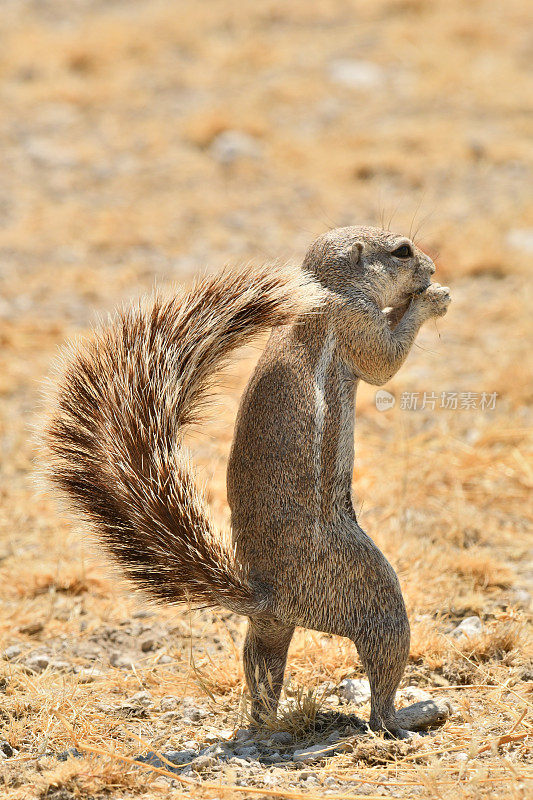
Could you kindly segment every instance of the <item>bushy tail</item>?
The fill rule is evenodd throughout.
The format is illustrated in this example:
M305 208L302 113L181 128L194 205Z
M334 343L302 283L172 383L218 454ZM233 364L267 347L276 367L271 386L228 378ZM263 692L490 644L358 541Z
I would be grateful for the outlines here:
M269 327L290 323L319 304L322 290L297 268L267 268L244 271L224 270L199 282L191 291L167 301L156 299L147 307L138 306L116 315L111 324L74 350L58 394L57 406L45 435L51 455L51 477L74 501L75 506L91 519L105 545L130 579L157 599L173 602L188 601L209 605L220 605L243 614L252 614L264 608L267 598L248 582L246 568L236 562L222 535L216 532L181 445L184 427L197 422L214 373L223 366L232 351Z

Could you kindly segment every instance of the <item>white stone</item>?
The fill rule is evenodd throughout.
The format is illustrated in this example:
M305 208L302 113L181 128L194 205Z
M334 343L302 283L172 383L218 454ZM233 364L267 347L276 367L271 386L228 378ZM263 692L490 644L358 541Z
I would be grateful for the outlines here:
M369 682L367 679L346 679L341 682L338 691L338 693L341 698L358 705L364 704L370 700L371 694Z
M21 650L20 646L16 645L11 645L4 650L2 655L3 659L7 660L11 660L17 657L21 654Z
M451 631L450 636L453 638L460 638L464 636L469 637L476 636L482 633L483 629L483 625L481 619L475 615L464 619L461 622L456 628Z
M126 705L140 705L144 707L148 707L152 705L153 701L152 697L150 693L146 691L140 691L129 697L126 701Z
M95 680L104 676L106 674L101 670L94 667L82 667L81 669L75 670L77 673L78 681L83 684L89 683Z
M324 742L304 749L294 751L293 760L300 763L310 763L321 760L326 757L333 755L334 749L328 742Z
M160 705L160 709L165 712L173 710L178 707L178 701L176 697L172 696L166 696L161 698Z
M372 62L362 60L348 59L339 59L332 62L329 66L329 77L334 83L353 89L370 90L382 87L384 85L386 77L385 71L378 65Z
M525 228L523 229L513 229L508 232L506 239L508 245L513 248L528 253L533 253L533 228Z
M226 130L215 137L210 146L209 150L214 159L218 162L225 165L229 165L240 159L247 158L258 159L261 155L261 149L257 140L253 137L245 132L237 130Z
M433 699L430 693L416 686L407 686L400 690L398 693L401 698L406 700L409 702L414 703Z

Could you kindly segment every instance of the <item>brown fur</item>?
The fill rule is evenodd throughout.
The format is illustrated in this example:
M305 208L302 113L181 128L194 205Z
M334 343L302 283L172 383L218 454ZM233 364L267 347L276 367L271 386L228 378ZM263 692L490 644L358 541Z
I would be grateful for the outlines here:
M348 636L355 642L372 686L371 727L400 734L393 701L409 652L409 627L399 583L392 567L357 523L351 500L355 390L359 379L384 384L402 365L424 320L445 313L449 300L448 290L430 282L433 262L405 239L374 228L342 228L320 237L307 253L303 272L269 269L224 273L205 280L184 297L127 312L77 353L60 390L58 409L49 427L48 440L55 457L52 477L96 524L108 549L134 581L160 600L219 604L251 618L244 648L244 669L252 698L252 715L259 721L277 708L289 644L296 625ZM228 471L228 497L231 508L234 551L229 550L215 531L180 448L183 427L195 420L212 376L233 350L261 330L276 326L242 399ZM402 243L411 249L409 258L391 255Z

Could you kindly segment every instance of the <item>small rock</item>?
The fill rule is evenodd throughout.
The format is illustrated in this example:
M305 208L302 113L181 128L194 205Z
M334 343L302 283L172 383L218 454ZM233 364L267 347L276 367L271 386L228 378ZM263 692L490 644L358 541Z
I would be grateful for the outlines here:
M199 755L204 755L211 756L214 758L219 758L223 760L230 758L233 754L233 750L230 742L218 742L204 749Z
M55 670L64 672L68 671L72 671L72 665L68 662L60 660L53 659L49 663L50 668Z
M179 712L175 711L170 711L162 714L160 718L163 723L167 724L171 723L176 719L179 717Z
M299 774L298 779L301 781L306 780L310 778L317 779L317 773L306 770L302 770Z
M141 642L141 652L149 652L157 649L157 640L152 637L148 637Z
M131 615L133 619L144 619L153 616L153 611L152 611L148 609L139 609L135 611Z
M407 686L400 690L399 693L400 697L412 703L424 701L432 700L432 695L428 692L423 690L416 686Z
M455 757L457 761L465 762L467 761L469 757L468 757L467 753L461 752L457 753L456 753Z
M225 165L229 165L240 159L247 158L258 159L261 155L261 149L256 139L245 132L237 130L226 130L214 138L210 146L209 150L214 159L219 163Z
M163 756L174 764L179 765L192 762L198 755L196 751L192 749L185 749L178 751L171 751L163 753Z
M75 748L70 748L66 750L58 753L56 757L58 761L67 761L68 757L77 758L83 758L84 753L79 751Z
M171 772L178 772L179 768L170 766L165 762L162 761L157 754L151 751L144 755L138 756L135 760L141 763L145 763L150 765L159 769L165 769ZM164 756L167 758L167 755Z
M332 776L328 776L328 777L324 779L323 784L326 787L337 787L338 783L336 779Z
M26 634L31 636L35 635L39 633L43 630L44 626L41 622L33 622L28 624L24 625L19 628L20 633Z
M215 764L215 757L208 755L201 755L196 757L191 765L193 770L196 772L201 772L211 767Z
M261 759L261 763L265 765L269 765L278 763L283 759L278 751L274 751L269 753L269 755L265 756Z
M43 654L39 655L34 655L27 658L25 663L27 667L36 672L42 672L49 666L50 662L50 656Z
M338 691L339 696L344 699L357 705L364 704L370 700L371 694L369 682L367 679L346 679L341 682Z
M7 740L2 739L0 742L0 751L5 758L10 758L18 754L18 750L12 747Z
M235 750L235 755L241 758L250 760L251 759L256 759L259 754L258 748L252 745L253 746L244 746L239 748Z
M270 739L274 744L283 745L288 745L292 744L293 740L292 734L286 731L276 731L271 735Z
M125 705L139 705L144 707L148 707L153 705L153 701L152 697L150 693L146 691L141 691L136 693L129 698L126 698Z
M528 253L533 253L533 228L525 228L523 229L513 229L508 232L506 239L508 245L513 248Z
M396 712L396 720L401 728L411 731L418 731L423 730L443 724L451 715L453 710L449 701L431 699L425 701L419 702L401 709Z
M3 659L8 660L13 660L21 654L21 647L17 645L11 645L4 650L2 655Z
M174 660L169 655L165 654L163 654L158 660L159 665L160 664L168 664L172 662Z
M380 66L369 61L349 59L339 59L332 62L329 67L329 77L335 83L353 89L369 90L384 86L386 79L386 73Z
M186 717L190 720L194 722L198 722L207 716L207 712L202 709L195 707L189 707L186 711Z
M451 631L450 636L453 638L459 638L463 636L470 637L476 636L482 633L483 629L483 625L481 619L477 616L473 616L464 618L459 625Z
M243 741L247 741L251 739L254 739L257 732L257 728L251 727L243 728L245 727L237 729L235 733L235 740L240 742Z
M168 711L176 709L178 706L178 699L173 696L166 696L160 699L160 707L161 711Z
M134 665L133 659L129 656L124 655L120 653L113 653L110 658L110 662L113 667L127 669L131 670Z
M83 684L86 684L98 679L104 677L105 673L101 670L95 667L83 667L77 670L78 681Z
M301 763L310 763L321 760L334 754L334 748L329 743L325 742L303 749L294 751L293 757L293 761Z

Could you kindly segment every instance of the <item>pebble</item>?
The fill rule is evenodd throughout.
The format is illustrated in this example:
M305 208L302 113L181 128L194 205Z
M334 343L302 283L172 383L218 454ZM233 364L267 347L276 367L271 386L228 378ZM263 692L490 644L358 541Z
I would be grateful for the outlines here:
M235 755L241 758L248 759L256 759L259 754L258 748L252 745L253 746L240 747L235 750Z
M192 769L196 772L201 772L211 767L215 764L215 757L208 755L200 755L194 759L192 765Z
M150 693L146 691L140 691L125 700L125 705L140 705L144 707L148 707L153 705L153 701L152 697Z
M526 253L533 253L533 228L525 228L521 229L513 229L508 232L506 239L508 245L514 249L520 250Z
M423 730L443 724L451 715L453 710L449 701L442 699L430 699L413 704L396 712L396 720L401 727L410 731L418 731Z
M18 750L12 747L7 740L0 739L0 754L5 758L10 758L18 754Z
M344 679L339 686L338 693L340 697L357 705L364 704L370 700L371 694L369 682L367 679L362 678L360 679Z
M60 660L51 660L49 663L50 668L60 671L72 671L72 665L68 662Z
M179 715L180 714L176 711L169 711L161 715L161 721L165 723L165 724L170 723L176 719Z
M11 660L17 658L21 653L21 647L17 645L11 645L4 650L2 655L3 659L7 660Z
M268 755L261 757L261 763L267 765L279 763L283 758L278 751L270 751Z
M78 681L83 684L86 684L103 677L105 675L104 671L99 669L95 667L83 667L75 671L77 672Z
M40 632L44 629L44 625L40 622L32 622L20 627L19 630L20 632L31 636L35 635Z
M178 699L173 696L164 696L160 701L160 707L161 711L168 711L176 709L178 706Z
M476 636L482 633L483 629L483 624L481 620L478 616L473 616L464 618L459 625L451 631L450 636L453 638L460 638L464 636L469 637Z
M298 778L300 782L301 781L306 780L310 778L316 779L318 778L317 773L309 771L310 770L302 770L299 774Z
M110 658L110 662L113 667L118 668L122 668L131 670L134 666L132 656L126 656L120 653L113 653Z
M280 745L288 745L292 744L293 740L292 734L286 731L277 731L272 733L270 739L272 743Z
M141 643L141 652L149 652L157 649L157 640L154 638L145 638Z
M194 761L198 755L196 750L187 748L182 750L176 751L171 751L163 753L164 757L168 760L177 765L188 763Z
M235 733L235 737L234 737L236 741L247 741L254 738L257 732L257 728L251 727L243 728L245 727L237 729Z
M259 143L254 137L243 131L235 130L227 130L222 132L214 138L210 146L209 151L213 158L219 163L225 165L230 165L239 160L246 158L258 159L261 155L261 149Z
M329 67L329 78L335 83L353 89L369 90L384 86L386 79L386 72L378 65L369 61L350 59L339 59L332 62Z
M428 692L416 686L406 686L398 692L399 696L408 701L412 703L416 703L418 702L432 700L432 695Z
M77 758L84 758L84 753L79 751L74 747L58 753L56 757L58 761L67 761L68 757Z
M302 749L295 750L293 756L293 762L308 763L321 760L326 757L333 755L334 751L330 744L327 741L319 744Z
M29 656L26 660L26 666L32 670L36 672L42 672L49 666L50 662L50 656L43 654L37 655Z

